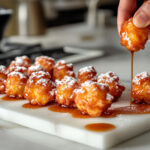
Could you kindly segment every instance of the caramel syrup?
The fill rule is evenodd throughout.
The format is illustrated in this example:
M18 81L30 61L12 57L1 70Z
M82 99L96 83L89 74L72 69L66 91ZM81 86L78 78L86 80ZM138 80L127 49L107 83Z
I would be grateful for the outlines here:
M121 107L110 109L109 109L105 112L103 112L105 113L101 116L105 118L110 118L115 117L119 115L133 115L137 114L135 115L142 114L150 114L150 105L142 104L133 104L130 106Z
M6 95L1 98L0 99L6 101L12 101L25 100L24 98L11 97L7 95Z
M150 105L142 104L132 104L131 106L119 107L111 109L111 108L109 109L100 116L102 118L110 118L117 117L119 115L127 115L144 114L150 114ZM78 118L82 119L89 118L94 118L86 114L82 114L78 109L74 108L63 107L59 105L53 105L48 108L50 111L62 113L69 113L71 114L73 118Z
M38 105L33 105L29 103L26 103L21 106L24 108L33 109L37 109L43 107Z
M130 107L132 104L132 86L133 76L133 72L134 58L134 52L131 52L131 85L130 98Z
M113 124L105 123L91 123L93 124L89 124L85 125L85 128L88 130L96 132L103 132L110 131L116 128Z
M70 113L71 114L73 118L84 118L82 119L87 118L93 118L91 116L84 114L81 113L78 109L74 108L63 107L59 105L53 105L48 108L50 111L62 113Z
M32 105L32 104L28 102L28 103L23 104L22 107L28 109L37 109L41 108L46 107L51 104L43 105L45 106L39 105Z

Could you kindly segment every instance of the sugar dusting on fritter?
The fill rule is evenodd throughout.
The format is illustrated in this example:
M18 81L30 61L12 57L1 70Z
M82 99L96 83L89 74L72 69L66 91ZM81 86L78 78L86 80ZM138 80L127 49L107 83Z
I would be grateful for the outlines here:
M140 84L140 80L143 79L150 77L148 73L149 72L144 71L144 72L138 74L134 77L133 82L133 83Z

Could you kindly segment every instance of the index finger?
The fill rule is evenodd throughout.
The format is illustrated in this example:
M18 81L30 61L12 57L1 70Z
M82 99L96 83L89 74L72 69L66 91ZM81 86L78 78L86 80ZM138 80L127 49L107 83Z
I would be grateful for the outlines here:
M136 0L120 0L119 6L118 9L117 24L119 34L120 34L120 30L124 22L130 18L132 16L136 9L137 5L137 4Z

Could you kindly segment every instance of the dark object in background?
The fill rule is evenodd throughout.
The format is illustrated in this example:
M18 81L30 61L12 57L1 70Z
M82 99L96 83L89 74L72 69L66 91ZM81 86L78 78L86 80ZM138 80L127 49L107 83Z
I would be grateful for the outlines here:
M7 23L12 13L12 10L8 9L0 8L0 43L3 37L4 31Z
M46 22L46 26L49 27L59 26L61 25L72 24L76 23L83 22L86 20L86 17L88 9L85 5L85 7L72 9L64 9L60 10L62 9L56 10L58 11L57 18L48 20L47 18ZM108 9L112 11L115 17L116 15L117 17L117 13L118 3L110 4L112 3L105 5L101 5L97 8L101 10L102 9Z
M13 59L18 56L27 55L32 61L33 63L35 59L35 58L39 56L44 55L52 57L57 60L63 58L67 56L71 56L75 54L73 53L69 53L64 51L63 47L51 48L47 49L41 48L43 47L39 44L35 44L31 45L15 43L8 43L6 42L3 46L3 50L1 50L0 59L0 64L3 65L8 66Z
M58 12L58 14L57 18L49 20L46 20L46 25L47 27L51 27L63 25L68 24L72 24L80 22L83 22L84 21L87 10L86 6L85 8L74 9L70 10L58 10L57 14Z

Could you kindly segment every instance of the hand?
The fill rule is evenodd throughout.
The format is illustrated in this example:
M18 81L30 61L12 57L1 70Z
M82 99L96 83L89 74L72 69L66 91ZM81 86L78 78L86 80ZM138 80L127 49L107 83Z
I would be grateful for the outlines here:
M144 2L138 10L136 12L137 6L137 0L120 0L119 6L118 9L118 15L117 19L118 31L120 34L120 30L124 22L133 16L133 21L134 25L140 28L146 27L150 25L150 0ZM134 13L134 17L133 15Z

